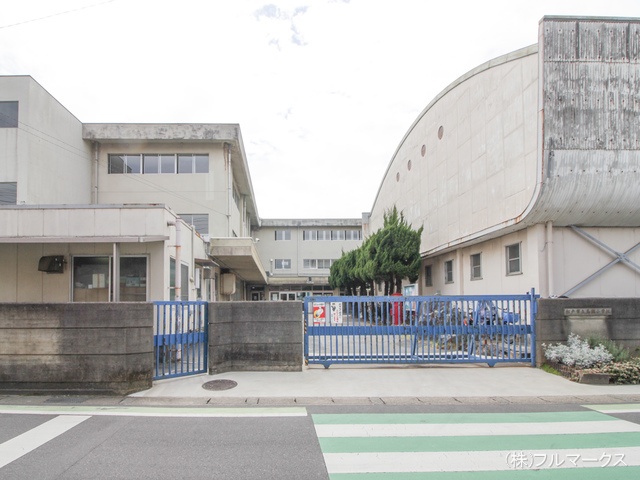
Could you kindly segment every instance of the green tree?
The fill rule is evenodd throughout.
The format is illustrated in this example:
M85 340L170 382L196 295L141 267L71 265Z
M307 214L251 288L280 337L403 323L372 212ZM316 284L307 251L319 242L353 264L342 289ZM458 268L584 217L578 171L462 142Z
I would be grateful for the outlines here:
M345 289L348 294L365 294L368 288L373 292L375 284L384 282L384 294L401 293L403 279L407 279L412 283L418 280L421 262L420 250L420 240L423 228L414 231L404 218L403 214L394 206L392 210L385 212L383 227L367 238L359 248L343 254L331 267L329 281L331 287Z

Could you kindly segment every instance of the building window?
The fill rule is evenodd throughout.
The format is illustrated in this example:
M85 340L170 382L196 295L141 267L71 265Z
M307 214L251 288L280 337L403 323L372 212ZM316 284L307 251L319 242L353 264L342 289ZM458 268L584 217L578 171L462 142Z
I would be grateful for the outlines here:
M196 154L178 154L178 174L204 173L208 173L209 170L208 155Z
M106 302L110 301L110 260L110 256L93 256L91 257L73 257L72 261L73 265L73 291L72 302Z
M315 230L304 230L303 233L303 239L304 241L313 240L317 240L318 238L318 232Z
M109 161L108 170L109 174L126 174L141 173L141 155L117 155L109 154Z
M334 261L333 259L317 259L318 269L330 269Z
M453 283L454 280L453 275L453 260L449 260L444 263L445 279L445 283Z
M471 280L477 280L482 279L481 264L481 254L477 253L470 256L470 264Z
M317 239L320 240L330 240L331 238L331 230L320 230L318 231L317 232Z
M506 246L506 271L507 275L519 274L522 273L521 260L521 243Z
M425 286L430 287L434 286L433 285L433 278L432 265L426 265L424 269Z
M108 159L108 173L113 174L128 174L133 173L156 174L160 173L164 174L187 173L208 173L209 169L209 154L146 154L142 155L138 154L109 154Z
M143 302L147 301L147 257L120 257L120 301Z
M346 237L345 232L344 230L332 230L331 233L331 240L345 240Z
M276 230L275 233L275 240L278 241L291 240L291 230Z
M239 211L240 207L240 196L237 189L234 184L232 191L232 194L234 202Z
M208 214L179 214L180 218L184 220L185 223L192 225L199 234L204 236L209 234L209 219Z
M156 174L160 172L159 155L143 155L143 174Z
M17 183L13 182L0 182L0 205L17 205Z
M16 101L0 101L0 128L18 128L18 109L19 103Z
M330 269L331 266L334 260L332 259L303 259L303 269Z
M345 235L345 239L348 240L361 240L361 231L359 230L346 230Z
M275 263L274 266L276 270L287 270L291 269L291 259L275 259Z
M73 302L107 302L111 300L112 268L112 256L101 256L73 257L72 261L73 289ZM120 294L120 301L147 302L147 256L128 256L120 258L120 276L119 280Z

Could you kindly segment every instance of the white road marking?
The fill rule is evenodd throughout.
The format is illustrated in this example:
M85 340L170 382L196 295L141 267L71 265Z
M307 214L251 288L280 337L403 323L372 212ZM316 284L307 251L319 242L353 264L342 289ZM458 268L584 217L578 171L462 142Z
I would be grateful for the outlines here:
M324 457L329 474L346 473L383 473L477 471L499 471L525 469L570 468L602 468L605 460L595 460L602 459L604 448L592 449L550 450L532 450L524 452L521 460L529 462L528 466L519 466L513 456L515 451L474 451L452 452L395 452L385 453L381 452L363 453L325 453ZM607 452L622 460L626 466L640 466L640 447L617 447ZM552 467L546 465L555 459L559 461ZM615 460L612 455L611 464ZM556 465L560 461L564 462L560 465Z
M90 418L90 416L71 416L67 415L56 417L12 439L0 444L0 468L1 468L32 451Z
M60 415L118 416L155 417L177 417L190 418L213 417L274 417L307 416L307 410L303 407L252 407L242 408L190 407L102 406L24 406L19 405L9 406L0 406L0 413L13 414Z
M567 434L579 434L625 432L640 432L640 425L622 420L613 420L609 421L533 423L459 424L316 424L315 427L318 437L427 437L508 435Z

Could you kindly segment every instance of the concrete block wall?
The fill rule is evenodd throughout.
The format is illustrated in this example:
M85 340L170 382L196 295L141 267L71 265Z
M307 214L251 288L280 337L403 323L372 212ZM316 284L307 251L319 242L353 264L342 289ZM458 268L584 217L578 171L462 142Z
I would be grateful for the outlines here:
M627 347L639 355L640 343L640 298L585 298L583 299L539 299L538 304L538 311L536 319L536 353L538 366L544 363L545 359L542 343L548 344L566 341L572 332L587 340L590 336L607 338Z
M218 302L209 304L209 372L212 374L230 371L301 371L303 363L303 339L302 302Z
M61 303L57 304L0 304L0 392L11 393L74 394L125 394L150 388L152 384L153 359L153 305L149 303Z

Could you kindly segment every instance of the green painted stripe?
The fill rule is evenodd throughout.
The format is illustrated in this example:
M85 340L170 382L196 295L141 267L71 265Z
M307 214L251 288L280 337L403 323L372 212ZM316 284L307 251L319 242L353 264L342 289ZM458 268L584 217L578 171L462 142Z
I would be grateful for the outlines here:
M562 412L496 413L464 413L420 414L312 414L314 423L319 424L416 424L423 423L427 424L486 423L529 423L552 422L566 422L607 421L611 419L608 415L593 410Z
M611 411L627 410L632 411L640 411L640 403L635 403L633 404L614 404L592 405L583 405L583 407L602 412Z
M603 468L564 468L536 470L520 470L469 472L423 472L401 473L366 473L344 474L329 474L330 480L530 480L600 480L608 478L619 480L637 480L640 476L640 467L608 467Z
M162 407L140 406L92 406L28 405L0 405L0 413L33 414L49 414L53 415L76 414L94 415L169 416L189 416L196 417L219 416L306 416L307 412L305 407L249 407L231 408L197 407Z
M319 438L320 445L323 453L398 452L447 452L513 450L542 450L565 449L606 448L610 450L616 447L640 447L640 432L552 435L506 436L444 437L327 437Z

